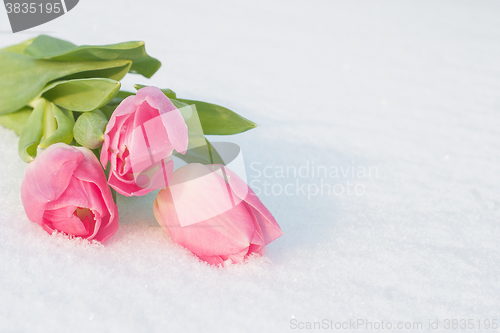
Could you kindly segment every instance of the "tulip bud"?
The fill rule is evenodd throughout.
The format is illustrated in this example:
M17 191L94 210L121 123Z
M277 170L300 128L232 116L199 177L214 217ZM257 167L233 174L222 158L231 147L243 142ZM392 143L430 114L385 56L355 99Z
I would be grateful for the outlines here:
M263 255L267 245L282 235L282 230L272 215L249 186L234 172L224 165L204 165L197 163L190 163L174 171L167 187L159 191L153 205L154 215L158 222L169 234L173 242L183 246L192 252L202 260L214 265L225 265L229 259L235 263L240 263L246 260L250 255Z
M57 143L50 146L36 157L27 167L24 179L21 185L21 199L28 217L32 221L40 225L46 231L51 234L56 231L88 239L103 242L112 236L118 229L118 209L114 201L103 170L98 160L89 149L82 147L76 147L61 143Z
M83 113L77 120L73 129L74 138L79 144L83 146L92 149L100 148L104 140L104 133L108 120L104 114L98 109L93 111Z
M154 190L166 187L169 177L173 174L174 165L172 154L174 150L182 154L186 153L188 146L188 128L180 112L164 93L157 88L152 86L140 89L135 96L130 96L124 99L117 107L111 116L109 124L106 128L104 143L100 156L101 164L106 167L112 160L108 181L109 185L119 193L126 196L141 196Z

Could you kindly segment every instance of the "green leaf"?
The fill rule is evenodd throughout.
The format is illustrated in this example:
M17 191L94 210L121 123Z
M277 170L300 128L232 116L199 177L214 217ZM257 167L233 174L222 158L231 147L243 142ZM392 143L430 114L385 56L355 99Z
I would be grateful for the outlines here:
M167 89L160 89L167 97L176 99L176 93L170 89L166 88ZM137 84L136 85L135 83L134 88L137 90L141 89L148 86L145 85Z
M24 50L32 43L34 39L29 39L19 44L13 45L0 49L1 50L16 53L23 54Z
M46 104L47 102L43 99L37 100L34 108L25 126L22 131L19 139L18 148L18 152L21 159L27 163L31 162L37 154L37 147L41 140L43 132L43 121L45 110Z
M95 69L82 72L79 72L60 78L66 80L80 79L91 78L107 78L119 81L127 74L130 67L131 61L127 61L124 66L119 66L101 69ZM125 62L125 60L120 60L120 62ZM88 64L94 62L85 62Z
M31 114L33 109L30 107L26 106L16 112L4 115L0 115L0 124L7 128L12 129L18 135L20 135L29 118Z
M78 117L73 128L73 134L76 141L82 146L92 149L96 149L102 146L104 139L104 133L108 120L104 114L99 110L93 110L95 111L86 112Z
M105 77L119 81L123 78L130 68L131 60L94 61L70 62L61 62L42 60L36 60L30 57L20 54L0 50L0 114L4 114L13 112L28 104L33 99L39 95L40 93L49 82L59 79L67 80L76 78L97 77Z
M160 68L161 62L147 54L145 48L145 43L142 41L133 41L109 45L95 46L86 45L78 46L66 41L45 35L39 35L24 51L24 53L35 59L41 59L61 61L94 61L124 59L133 61L130 72L142 75L149 78Z
M46 107L45 118L50 118L46 120L48 124L52 123L50 117L54 117L56 125L55 131L44 126L44 141L39 144L39 148L46 148L53 144L60 142L63 142L67 144L71 143L73 139L73 127L75 122L71 111L66 110L62 110L53 103L47 102Z
M99 78L81 79L62 81L57 81L48 85L42 92L42 96L61 107L74 111L91 111L97 109L106 104L115 97L121 86L120 82L111 79Z
M214 104L194 100L182 99L175 99L176 101L190 105L195 105L205 135L231 135L241 133L254 128L258 126L255 123L224 107ZM174 99L170 99L172 100L174 103Z

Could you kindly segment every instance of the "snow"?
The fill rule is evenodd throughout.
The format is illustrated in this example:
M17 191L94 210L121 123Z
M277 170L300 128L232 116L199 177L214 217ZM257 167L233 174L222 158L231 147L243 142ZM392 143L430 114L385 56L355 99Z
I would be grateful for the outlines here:
M5 11L0 10L0 48L45 33L80 44L102 44L145 39L148 52L162 61L164 67L150 80L131 74L123 82L130 91L134 82L172 88L180 97L204 100L226 105L259 124L259 128L236 136L212 138L240 144L247 169L247 179L282 227L285 235L267 247L265 257L221 269L202 264L187 251L171 242L154 219L152 208L155 192L140 198L119 198L121 228L105 246L47 233L26 218L18 193L26 165L17 156L17 138L12 131L0 128L0 198L0 332L87 332L92 330L111 332L294 332L293 323L332 320L338 322L361 319L376 322L422 322L425 331L430 320L438 320L442 330L446 319L499 320L500 300L500 172L500 94L500 3L492 1L403 1L286 1L235 3L225 0L207 3L186 1L82 1L68 14L26 33L10 34ZM317 192L325 183L338 193ZM302 175L292 175L302 167Z

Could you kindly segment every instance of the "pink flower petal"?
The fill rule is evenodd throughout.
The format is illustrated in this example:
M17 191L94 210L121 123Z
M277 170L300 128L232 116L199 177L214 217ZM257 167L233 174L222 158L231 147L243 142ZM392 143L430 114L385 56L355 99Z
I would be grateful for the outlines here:
M129 117L127 117L135 111L134 101L135 97L133 96L129 96L123 100L120 104L114 111L106 127L105 134L105 139L101 150L100 161L104 168L106 168L109 159L109 155L108 150L110 149L117 150L120 135L120 130ZM115 140L111 140L112 137Z
M253 212L262 231L263 238L266 246L267 245L284 234L273 216L269 211L262 203L258 197L250 187L237 175L227 167L223 167L226 173L229 177L229 183L231 188L238 197L246 202L248 206Z
M137 107L142 104L146 101L151 107L155 109L160 110L160 113L164 113L175 110L177 109L167 96L158 88L153 86L148 86L141 89L137 91L134 102Z
M118 211L99 161L89 149L81 147L74 147L59 143L51 146L41 153L28 167L21 188L21 198L27 214L30 220L39 224L49 233L58 230L69 234L102 241L107 239L115 233L118 227Z
M164 124L167 129L169 139L173 147L178 152L182 154L186 153L188 146L189 138L187 134L188 130L187 126L179 110L175 110L165 114L162 114L162 119Z
M74 171L77 167L79 162L85 158L82 153L72 147L62 144L54 144L49 147L32 162L27 167L23 181L21 185L21 197L23 202L32 204L25 206L26 213L29 219L40 224L42 220L43 211L48 203L58 198L67 187Z
M156 202L158 213L162 218L163 224L168 230L173 241L187 248L198 256L211 256L225 254L234 254L248 249L253 233L253 222L244 204L238 205L218 216L188 226L182 227L179 223L175 206L177 206L178 202L173 203L168 188L159 192ZM217 204L217 197L214 196L214 200L204 205L197 201L192 202L196 210L202 210L211 204ZM192 192L187 192L185 201L190 201Z

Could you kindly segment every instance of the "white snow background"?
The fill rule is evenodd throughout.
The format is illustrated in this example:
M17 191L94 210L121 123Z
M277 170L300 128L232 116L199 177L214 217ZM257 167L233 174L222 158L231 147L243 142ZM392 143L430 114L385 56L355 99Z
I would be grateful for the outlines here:
M424 332L430 320L439 320L441 330L446 319L500 319L500 18L500 2L490 1L272 1L230 2L82 0L69 14L23 33L11 34L5 10L0 9L0 48L45 33L80 44L108 44L131 40L145 40L148 52L164 64L151 80L128 74L122 85L130 91L134 82L172 88L181 97L222 104L258 123L259 128L236 136L212 138L234 142L241 146L248 173L248 181L261 190L260 197L282 227L284 235L266 248L266 255L244 264L219 269L200 262L183 248L172 243L155 221L152 208L155 193L139 198L119 197L120 229L104 246L49 235L26 217L18 194L26 165L17 156L17 137L11 130L0 128L0 332L293 332L293 322L368 320L374 322L422 322ZM369 177L312 175L313 166L377 170ZM321 182L346 187L358 183L358 194L306 194ZM275 174L282 167L301 168L305 177ZM264 194L264 180L275 193ZM277 194L289 184L288 193Z

